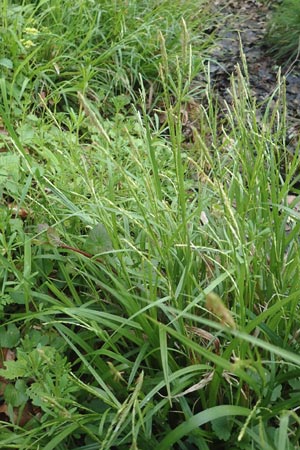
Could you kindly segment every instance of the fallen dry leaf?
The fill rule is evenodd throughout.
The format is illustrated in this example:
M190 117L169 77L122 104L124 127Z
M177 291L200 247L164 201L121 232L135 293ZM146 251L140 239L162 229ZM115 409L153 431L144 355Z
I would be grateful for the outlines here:
M187 329L189 332L198 336L202 339L206 341L208 341L209 344L214 344L216 353L219 354L220 350L220 342L218 338L209 332L205 330L201 329L197 327L192 326L188 326Z
M13 215L21 218L24 219L28 216L29 212L28 210L24 208L20 208L14 203L8 203L8 208L12 211Z
M206 386L210 383L213 378L214 374L214 370L203 375L202 379L197 383L192 386L183 392L174 396L171 397L173 398L179 398L185 395L204 388Z

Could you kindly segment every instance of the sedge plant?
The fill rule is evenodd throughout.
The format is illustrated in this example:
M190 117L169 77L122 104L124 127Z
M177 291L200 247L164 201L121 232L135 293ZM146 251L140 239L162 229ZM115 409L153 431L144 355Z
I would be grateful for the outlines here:
M299 437L298 398L300 363L297 335L299 324L299 214L296 209L299 148L291 156L286 149L284 80L278 79L278 102L259 105L251 97L245 64L232 79L231 92L232 100L221 123L213 92L207 82L206 99L199 108L199 121L193 130L193 141L186 145L181 117L193 93L191 86L195 69L189 28L185 20L180 21L180 52L169 56L167 35L161 30L158 41L158 63L155 67L161 89L161 96L156 108L150 111L147 97L148 79L140 69L133 105L129 110L122 97L113 103L118 105L118 114L111 114L110 106L104 115L101 91L79 89L71 95L73 104L68 110L41 97L40 113L30 102L31 114L15 115L8 100L0 110L8 135L3 138L4 154L0 157L2 182L1 251L1 370L3 397L0 441L3 448L38 449L172 449L247 448L286 449L297 448ZM44 20L60 23L57 9L44 10ZM51 99L62 89L62 83L52 80ZM2 92L10 96L12 79L2 83ZM115 25L124 31L123 12ZM71 86L74 75L72 71L63 87ZM15 169L11 172L4 169L8 162ZM128 2L128 6L138 8L139 3ZM80 50L89 52L87 41ZM78 15L84 6L76 3ZM160 119L162 109L165 113L163 123Z

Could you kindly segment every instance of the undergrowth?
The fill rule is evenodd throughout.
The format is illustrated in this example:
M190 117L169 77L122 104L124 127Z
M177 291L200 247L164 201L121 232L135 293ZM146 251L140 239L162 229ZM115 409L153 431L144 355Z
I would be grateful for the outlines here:
M269 21L265 38L265 42L269 48L270 54L278 61L282 63L287 63L295 59L299 56L300 34L299 30L300 24L300 3L296 0L283 0L274 10Z
M300 380L299 333L299 218L297 190L299 147L292 156L286 149L284 80L278 80L275 107L271 97L265 105L257 105L250 93L245 64L231 80L231 101L222 120L209 83L196 90L192 82L199 67L205 68L204 60L211 37L201 33L203 46L192 52L200 19L204 30L209 28L210 19L205 7L199 2L199 17L191 2L156 2L67 2L62 11L56 1L15 5L5 2L3 26L11 35L2 39L5 73L1 80L2 151L0 158L1 218L0 222L1 270L1 392L2 396L0 441L3 448L34 449L162 449L299 449L298 393ZM22 40L30 23L39 32L29 49ZM192 114L191 135L187 143L186 129ZM202 94L202 105L192 100Z

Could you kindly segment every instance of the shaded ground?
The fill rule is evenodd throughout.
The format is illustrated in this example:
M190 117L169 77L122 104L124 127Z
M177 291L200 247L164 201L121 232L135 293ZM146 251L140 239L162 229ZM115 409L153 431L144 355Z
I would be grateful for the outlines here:
M246 57L251 91L256 98L258 103L263 102L273 92L276 87L279 66L268 53L263 41L266 29L266 24L271 12L269 7L256 0L214 0L212 8L218 13L222 12L224 20L218 27L217 36L219 40L218 45L211 54L212 60L210 67L210 74L212 85L219 96L221 107L225 100L230 103L230 95L228 91L231 73L235 71L235 66L241 62L241 56L240 43L242 43L243 51ZM300 126L300 63L296 61L291 64L281 67L281 72L286 78L286 89L288 124L288 141L291 147L295 146Z

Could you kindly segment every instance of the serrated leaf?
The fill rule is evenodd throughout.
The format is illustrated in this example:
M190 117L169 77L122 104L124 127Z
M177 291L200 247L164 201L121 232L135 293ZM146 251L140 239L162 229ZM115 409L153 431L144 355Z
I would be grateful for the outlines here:
M28 398L26 391L27 387L25 382L23 381L25 380L17 380L15 384L16 385L10 384L7 385L4 394L4 398L6 403L14 407L18 407L25 404L27 402Z
M27 376L28 374L28 369L26 361L22 360L17 360L19 361L8 361L4 362L5 368L6 369L0 369L0 377L2 377L6 379L7 380L13 380L17 378L21 378Z
M104 252L109 251L113 249L112 242L106 229L104 225L100 223L98 223L91 229L85 242L84 246L86 250L93 255Z
M225 416L223 417L219 417L219 418L212 421L212 427L215 433L219 439L224 441L228 441L231 435L231 423L229 418Z

